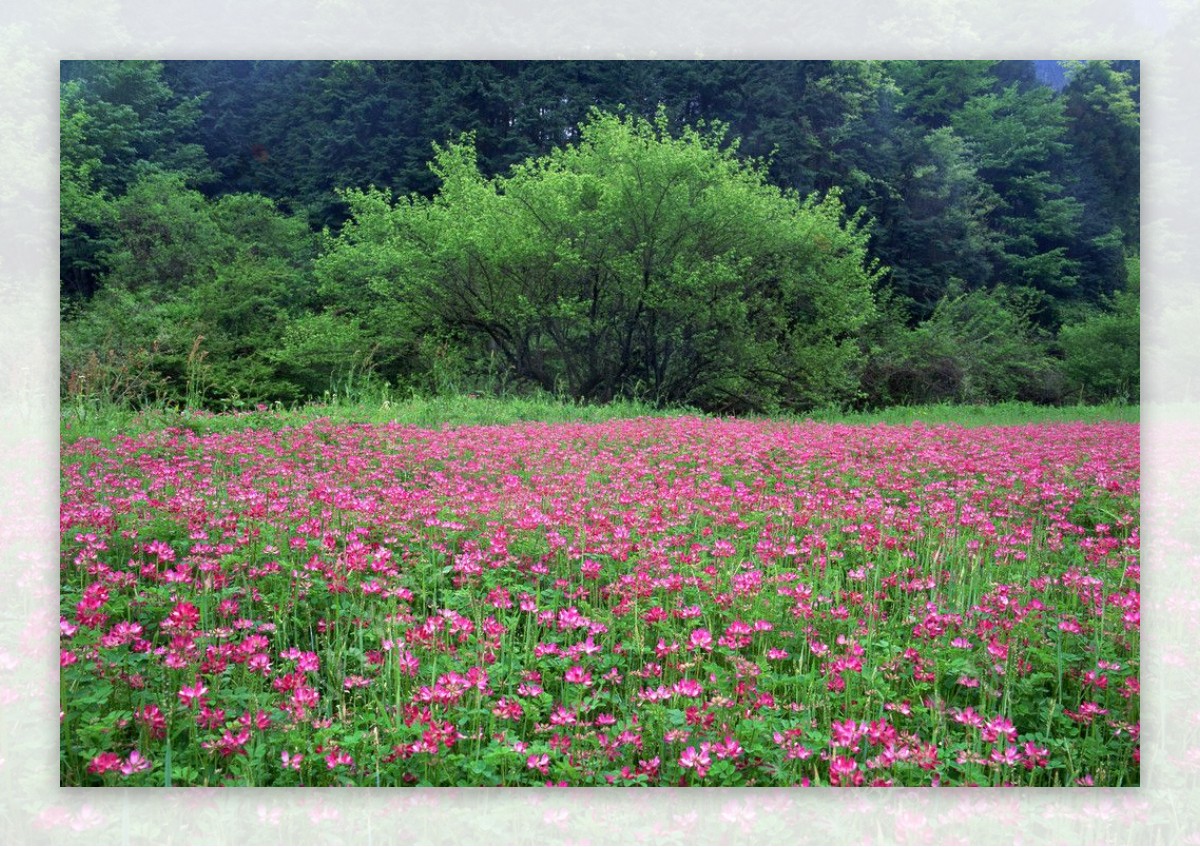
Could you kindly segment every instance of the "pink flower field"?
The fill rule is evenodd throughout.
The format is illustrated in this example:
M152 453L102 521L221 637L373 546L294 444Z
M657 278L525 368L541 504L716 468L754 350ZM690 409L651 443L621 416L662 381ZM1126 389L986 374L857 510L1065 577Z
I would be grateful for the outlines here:
M1139 783L1139 430L1136 424L1049 424L1014 427L854 426L687 418L427 429L317 421L297 427L206 433L171 428L102 443L84 438L61 448L61 781L63 785L398 786L1131 786Z

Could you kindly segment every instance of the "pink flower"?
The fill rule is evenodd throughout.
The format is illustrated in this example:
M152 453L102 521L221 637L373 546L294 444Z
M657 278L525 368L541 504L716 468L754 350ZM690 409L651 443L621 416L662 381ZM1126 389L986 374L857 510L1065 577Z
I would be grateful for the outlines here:
M517 691L522 697L535 697L543 692L542 686L535 681L527 681L519 684Z
M410 651L406 650L402 650L397 653L397 662L402 673L413 678L417 675L419 668L419 659Z
M1007 738L1010 741L1014 741L1017 735L1015 727L1007 717L1000 715L987 722L981 731L981 736L985 742L994 742L1003 737Z
M205 700L204 695L209 691L197 676L192 686L184 686L179 690L178 695L180 703L185 707L191 707L194 705L203 705Z
M117 754L110 752L103 752L94 757L88 767L88 773L102 774L109 771L121 769L123 763L121 759Z
M503 719L512 720L518 720L524 715L524 710L519 701L509 699L502 696L492 710L493 714Z
M951 717L958 723L978 728L983 727L984 723L983 717L976 713L972 707L969 706L964 709L951 709Z
M1065 715L1078 723L1087 725L1092 723L1095 718L1102 715L1108 714L1108 710L1103 708L1098 704L1094 702L1085 702L1080 705L1078 712L1073 712L1067 709L1063 710Z
M249 742L251 736L249 729L243 728L235 734L231 729L226 729L220 739L207 741L200 744L203 748L218 753L224 758L229 758L236 755L246 756L245 744Z
M264 731L270 728L272 724L271 716L262 710L258 710L252 714L248 709L238 719L240 723L248 728Z
M167 617L162 623L162 628L167 631L178 631L187 632L193 630L198 625L200 617L199 609L193 604L186 602L178 602Z
M214 709L207 705L202 705L196 719L197 725L203 728L212 729L217 729L222 727L226 720L226 713L224 709L220 708Z
M831 735L830 746L835 747L844 747L853 748L865 730L865 726L858 726L855 721L850 720L842 722L834 721L831 725Z
M830 776L832 785L841 786L848 777L852 784L862 784L862 775L858 770L858 762L849 756L834 756L830 762Z
M157 704L150 704L134 712L134 717L143 723L147 728L152 738L161 739L165 737L166 727L166 719Z
M713 639L711 634L707 629L701 628L693 630L689 638L689 647L694 650L700 650L711 651L713 643Z
M127 776L131 775L136 772L147 770L152 765L149 761L143 757L141 753L137 750L132 750L124 763L120 767L121 772Z
M1021 762L1020 750L1016 746L1008 745L1003 751L998 747L993 749L990 755L991 761L998 764L1009 766L1013 766Z
M1048 762L1049 751L1045 748L1040 746L1030 741L1025 743L1022 750L1024 757L1024 765L1028 770L1032 770L1036 767L1044 767Z
M686 769L694 768L698 777L703 779L711 765L711 759L708 753L709 744L703 742L698 752L694 746L688 746L681 754L679 760L680 766Z
M550 717L550 723L554 725L563 725L574 724L576 721L576 714L562 705L558 705Z
M590 686L592 682L591 674L581 666L573 666L565 673L565 682L572 684L576 684L584 686Z
M722 741L714 743L711 748L712 753L720 759L729 759L738 757L744 752L738 741L731 736L726 736Z
M309 651L300 654L296 659L296 667L299 672L314 672L320 669L320 660L316 653Z

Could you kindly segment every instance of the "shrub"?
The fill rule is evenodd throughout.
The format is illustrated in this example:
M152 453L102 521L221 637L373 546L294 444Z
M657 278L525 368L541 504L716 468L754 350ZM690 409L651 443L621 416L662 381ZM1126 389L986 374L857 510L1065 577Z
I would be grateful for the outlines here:
M987 403L1009 400L1052 402L1061 399L1062 381L1061 371L1049 353L1046 334L1035 326L1030 317L1036 306L1036 295L1025 290L1014 290L1002 286L988 291L955 292L942 297L930 318L911 330L896 328L876 348L864 373L864 391L867 404L877 406L946 402Z
M1137 295L1126 292L1118 292L1106 301L1106 308L1090 313L1077 322L1062 327L1058 339L1064 355L1064 369L1069 382L1069 391L1078 394L1081 400L1095 401L1118 400L1124 402L1137 399L1140 391L1140 310Z

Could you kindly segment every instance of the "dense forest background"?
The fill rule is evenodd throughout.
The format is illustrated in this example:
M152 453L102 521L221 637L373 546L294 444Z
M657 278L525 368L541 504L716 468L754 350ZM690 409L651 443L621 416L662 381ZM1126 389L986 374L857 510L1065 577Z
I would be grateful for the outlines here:
M63 397L74 402L185 403L217 409L384 387L418 393L547 391L587 401L632 397L728 412L798 411L823 405L863 408L938 401L1136 401L1139 390L1139 68L1137 62L929 61L87 61L61 64L61 353Z

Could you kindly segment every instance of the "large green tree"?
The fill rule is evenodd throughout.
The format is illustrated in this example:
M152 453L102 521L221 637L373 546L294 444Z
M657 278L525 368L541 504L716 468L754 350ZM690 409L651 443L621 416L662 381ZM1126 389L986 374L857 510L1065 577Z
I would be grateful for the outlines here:
M518 378L548 390L596 400L632 394L729 410L800 408L850 397L856 389L859 352L854 333L872 316L878 271L865 252L866 232L845 214L837 193L805 199L768 184L761 163L742 161L720 132L690 127L672 136L663 112L653 121L596 112L581 129L580 140L490 179L480 174L470 139L440 148L433 165L442 185L432 201L414 196L393 202L382 191L350 192L351 218L318 270L328 290L340 291L342 302L374 302L377 317L391 308L397 332L413 338L440 333L474 346L477 359L496 357Z
M1086 267L1096 276L1104 275L1101 291L1112 292L1120 289L1125 280L1120 272L1113 273L1114 257L1139 255L1140 121L1135 62L1130 70L1118 70L1118 63L1106 61L1068 63L1068 83L1063 92L1068 131L1067 139L1071 146L1078 194L1087 206L1085 233L1087 237L1081 254Z
M1106 208L1129 235L1136 235L1139 185L1138 157L1140 134L1140 118L1135 85L1129 72L1116 71L1111 61L1093 61L1069 64L1068 81L1064 94L1070 141L1086 168L1093 173L1102 187Z
M163 63L155 61L113 61L63 62L61 96L74 108L84 108L90 117L87 129L88 141L99 154L98 181L108 191L116 195L148 172L170 171L182 174L187 182L196 185L214 177L204 148L186 138L201 115L202 96L182 97L177 95L165 80Z
M213 178L204 149L184 137L200 116L200 97L178 98L164 80L162 63L150 61L63 62L60 98L61 134L61 292L67 298L92 297L106 272L100 257L112 243L110 202L124 193L141 178L154 173L173 173L192 186Z
M998 236L1000 250L995 276L1003 283L1031 288L1062 299L1080 297L1080 265L1070 248L1077 237L1083 213L1082 204L1067 191L1063 160L1068 150L1063 104L1050 89L1043 86L1025 90L1015 83L999 92L972 97L950 118L955 131L969 143L981 178L991 187L993 210L988 217Z
M78 86L73 84L65 88L60 104L60 289L65 305L94 293L102 266L100 260L113 217L112 195L100 180L102 150L88 139L93 121L78 94Z

